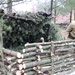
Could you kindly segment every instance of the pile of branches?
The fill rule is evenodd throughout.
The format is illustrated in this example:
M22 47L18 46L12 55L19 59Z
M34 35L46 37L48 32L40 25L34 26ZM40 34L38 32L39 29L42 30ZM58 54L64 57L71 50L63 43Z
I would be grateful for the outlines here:
M45 41L49 41L54 40L56 39L55 35L57 31L55 28L56 28L55 25L51 24L50 19L51 21L51 19L50 15L52 14L48 14L43 12L38 12L36 13L28 13L22 16L18 15L15 13L11 14L13 15L8 15L2 14L3 16L4 22L3 33L4 47L8 47L6 48L12 47L21 46L28 42L32 43L35 42L40 42L40 38L43 37L44 37Z

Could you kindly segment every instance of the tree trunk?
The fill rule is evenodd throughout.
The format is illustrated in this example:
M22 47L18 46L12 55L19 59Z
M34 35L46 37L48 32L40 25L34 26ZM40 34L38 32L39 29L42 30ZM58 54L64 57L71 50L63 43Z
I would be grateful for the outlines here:
M75 9L74 11L74 21L75 19Z
M50 11L51 17L50 15L51 19L50 17L50 22L52 22L52 16L53 4L53 0L51 0L51 4ZM50 38L49 40L50 34L51 26L49 26L48 33L48 38L47 38L49 42Z
M10 14L12 13L12 0L8 0L7 9L7 13Z
M55 4L54 15L54 23L56 23L56 0L55 0Z
M71 9L70 16L70 23L72 20L72 11Z
M3 47L3 41L2 32L3 20L1 17L0 22L0 50L2 61L3 65L1 65L1 68L5 69L3 70L4 72L3 71L4 75L6 75L6 71L4 63L4 59L3 50L2 51Z

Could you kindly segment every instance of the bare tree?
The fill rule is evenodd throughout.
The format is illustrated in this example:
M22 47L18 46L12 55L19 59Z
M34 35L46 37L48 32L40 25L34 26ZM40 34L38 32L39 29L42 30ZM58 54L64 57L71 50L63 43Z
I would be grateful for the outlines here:
M10 14L12 13L12 0L8 0L7 5L7 13Z

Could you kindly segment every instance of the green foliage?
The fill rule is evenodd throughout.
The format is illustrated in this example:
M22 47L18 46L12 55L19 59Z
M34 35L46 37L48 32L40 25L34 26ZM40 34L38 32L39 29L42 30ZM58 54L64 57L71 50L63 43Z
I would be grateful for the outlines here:
M2 27L4 23L4 21L1 17L0 22L0 27Z
M75 0L66 0L66 2L65 6L70 8L68 9L71 10L75 9Z
M44 37L45 41L49 41L54 40L56 39L55 35L57 31L56 26L56 25L50 23L50 19L45 15L44 14L43 12L39 13L39 12L35 14L31 13L27 13L24 17L26 18L24 19L19 19L21 18L17 19L16 18L12 18L8 17L10 18L5 18L4 21L5 24L3 28L3 37L4 47L8 47L6 48L12 47L23 46L25 43L30 42L31 43L36 42L40 42L40 38L43 37Z
M70 11L75 9L75 0L56 0L56 6L59 6L57 7L56 8L57 13L60 13L64 15L67 13L71 12ZM54 4L55 4L55 3L54 2Z
M60 13L64 15L70 12L70 11L75 9L75 0L54 0L53 3L53 10L56 10L56 14L59 14ZM50 12L50 4L51 4L49 0L48 1L46 0L46 2L44 3L40 3L40 1L37 7L39 12L40 11Z
M52 41L50 40L56 40L57 37L56 34L58 31L59 27L55 24L51 24L50 30L49 33L48 40Z

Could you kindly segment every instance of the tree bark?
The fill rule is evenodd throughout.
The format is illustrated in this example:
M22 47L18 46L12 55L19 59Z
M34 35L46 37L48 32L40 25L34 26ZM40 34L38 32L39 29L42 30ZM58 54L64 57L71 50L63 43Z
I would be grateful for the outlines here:
M25 67L24 65L25 69L28 68L33 67L38 65L42 65L48 63L52 64L51 63L51 59L43 59L45 60L37 61L39 62L35 61L30 63L24 63Z
M70 16L70 23L72 20L72 11L71 9Z
M5 69L4 70L4 74L6 75L6 71L4 61L4 57L2 47L3 49L3 40L2 33L2 29L4 22L3 24L3 19L1 17L0 22L0 49L1 57L3 65L1 65L1 68Z
M7 13L10 14L12 13L12 0L8 0L7 9Z
M17 57L17 56L19 52L12 51L8 49L5 49L4 47L3 52L6 54L12 56Z

